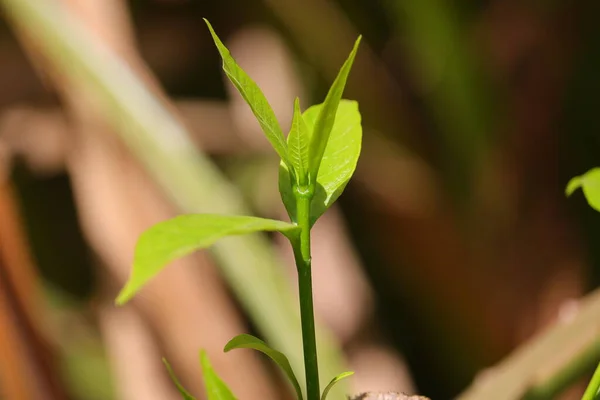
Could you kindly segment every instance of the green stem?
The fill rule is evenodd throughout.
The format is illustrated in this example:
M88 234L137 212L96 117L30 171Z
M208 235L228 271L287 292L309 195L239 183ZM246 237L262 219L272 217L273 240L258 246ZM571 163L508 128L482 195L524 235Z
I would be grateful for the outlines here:
M311 268L310 223L310 205L312 198L312 193L308 190L303 190L303 188L296 188L295 193L297 208L297 218L298 224L302 229L299 239L293 243L294 254L298 273L299 294L305 368L307 391L307 400L320 400L319 378L313 303Z
M594 374L581 400L595 400L598 396L599 391L600 393L600 364L598 364Z

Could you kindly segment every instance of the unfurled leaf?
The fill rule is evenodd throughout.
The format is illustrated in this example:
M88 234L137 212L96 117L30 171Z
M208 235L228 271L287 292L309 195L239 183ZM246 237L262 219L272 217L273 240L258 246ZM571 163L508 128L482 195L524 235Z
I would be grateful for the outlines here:
M207 400L236 400L236 398L227 386L218 376L214 370L205 351L200 351L200 361L205 385L207 393Z
M600 211L600 168L597 167L590 170L583 175L572 178L569 182L566 188L566 195L569 196L577 189L581 187L589 205L597 211Z
M300 109L299 99L297 97L294 104L294 111L291 130L287 138L290 162L295 171L297 181L296 183L300 185L307 185L308 162L309 150L310 133L305 122Z
M317 176L322 160L336 116L337 109L343 93L346 83L349 74L362 37L358 37L348 58L340 70L327 95L317 118L312 132L309 150L309 173L313 178Z
M242 69L236 62L226 47L218 37L208 20L204 19L208 27L223 61L223 69L230 80L250 107L270 143L283 161L289 166L289 159L287 146L284 135L273 111L265 96L258 86Z
M311 224L315 223L318 218L332 205L342 193L355 170L361 150L362 134L361 117L357 102L343 99L339 104L334 125L322 161L317 178L315 193L311 206ZM279 189L282 200L292 221L297 223L296 214L296 200L293 193L293 180L288 171L288 167L281 163L279 169ZM318 116L324 104L320 104L311 107L303 113L303 119L309 132L314 128Z
M163 358L163 362L174 384L184 400L196 400L194 396L193 396L183 387L179 381L170 365L167 360Z
M245 348L253 349L262 352L274 361L284 372L292 384L296 392L298 400L302 400L302 392L300 386L291 366L286 356L282 353L269 347L265 342L251 335L245 334L241 334L229 341L224 350L226 352L234 349Z
M338 199L355 171L361 149L362 137L361 117L357 101L341 100L337 112L332 130L321 163L316 182L315 196L311 205L311 225ZM311 107L304 112L303 116L309 130L312 130L323 107L323 103Z
M329 392L334 385L341 380L346 378L354 374L355 373L350 371L348 372L344 372L334 377L330 382L325 388L322 394L321 399L321 400L325 400Z
M198 250L211 246L218 240L226 236L246 234L261 231L278 231L291 238L301 229L295 225L281 221L248 216L239 216L204 214L191 214L179 216L152 226L141 235L136 246L131 277L116 300L117 304L124 304L152 278L156 275L170 262Z

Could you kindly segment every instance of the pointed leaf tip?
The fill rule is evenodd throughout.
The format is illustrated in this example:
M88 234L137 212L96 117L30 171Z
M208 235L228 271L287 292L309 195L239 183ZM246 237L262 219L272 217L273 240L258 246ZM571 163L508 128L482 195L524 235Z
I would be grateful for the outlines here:
M200 362L205 385L207 393L207 400L236 400L236 398L226 384L222 381L214 370L211 364L206 351L202 350L200 352Z
M226 46L222 42L207 19L204 19L206 23L223 62L223 69L228 78L249 106L255 116L265 135L282 160L288 165L290 165L287 145L286 141L278 121L273 110L268 101L259 87L241 67L237 63Z
M351 371L347 371L339 374L333 378L323 391L321 398L321 400L325 400L329 392L335 384L341 380L351 376L355 373Z
M331 87L323 103L322 108L315 123L311 138L309 150L310 157L309 160L309 172L312 177L316 178L325 152L336 116L337 109L339 104L359 46L362 36L359 36L355 42L352 50L346 61L345 61Z
M303 398L301 388L287 357L282 353L269 347L265 342L258 338L248 334L240 334L229 341L224 348L225 353L234 349L238 349L242 348L253 349L261 352L270 358L281 368L292 384L296 392L298 400L302 400Z
M128 282L118 295L115 301L115 305L120 307L121 306L125 305L133 296L133 294L129 287L129 282Z
M582 183L581 177L580 176L576 176L569 180L565 190L565 193L567 197L571 196L574 192L576 190L581 187Z

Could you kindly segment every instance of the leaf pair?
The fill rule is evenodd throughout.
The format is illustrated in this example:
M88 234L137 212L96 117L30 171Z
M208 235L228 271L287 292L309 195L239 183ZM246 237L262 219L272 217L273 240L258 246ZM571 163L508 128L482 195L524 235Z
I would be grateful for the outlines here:
M310 183L312 176L316 176L314 196L311 202L310 219L311 226L335 201L341 194L355 170L360 152L362 135L361 120L357 102L340 99L361 38L356 41L351 54L341 69L323 104L313 106L301 113L298 99L295 103L292 129L286 141L273 112L262 92L255 83L237 64L216 34L209 22L205 20L223 60L223 68L230 79L248 103L270 142L281 158L279 189L287 211L292 221L296 222L296 200L294 194L294 185ZM253 217L217 215L183 215L155 225L142 234L136 246L132 275L116 300L117 304L124 304L168 263L193 252L210 246L222 237L262 231L278 231L292 239L299 233L299 227L285 222Z
M353 174L356 168L361 149L362 135L361 117L359 111L357 101L340 100L337 112L324 153L318 173L310 213L311 227L320 216L339 198ZM294 188L293 173L289 172L289 167L282 162L279 168L279 189L283 202L292 221L296 221L296 200L294 194ZM308 132L313 132L324 107L323 103L309 108L302 114L302 118ZM293 128L288 137L288 143L296 140ZM293 148L290 143L289 148Z
M263 341L251 335L243 334L235 337L226 345L224 351L227 352L234 349L247 348L259 351L271 358L284 372L294 387L298 400L303 400L303 395L299 383L287 358L284 354L271 348ZM218 376L212 367L205 351L200 352L200 359L204 381L207 393L208 400L235 400L235 397L227 386ZM168 362L164 359L162 360L165 365L170 376L181 395L183 400L196 400L182 385L177 378ZM352 375L352 372L345 372L335 377L327 386L323 392L321 399L325 400L327 395L332 387L341 380Z
M341 120L337 114L342 95L361 40L360 36L356 41L352 50L331 87L324 102L319 106L314 107L305 114L301 114L298 97L296 98L292 126L287 142L290 155L290 162L282 161L288 169L292 168L298 185L314 184L326 153L326 148L330 145L330 154L335 153L340 149L329 144L331 135L335 122L338 121L338 133L352 126L352 120ZM358 123L360 127L360 115L357 108L346 110L346 112L351 112L354 119L358 119ZM357 158L360 151L360 146L355 153ZM328 175L333 171L327 170Z
M281 160L279 177L279 191L291 221L297 221L294 187L306 187L312 194L310 217L311 227L316 221L340 196L355 170L361 148L362 133L361 118L357 102L342 100L342 94L361 39L359 37L322 104L316 105L301 113L298 98L295 102L292 126L287 140L291 164Z
M291 220L296 221L296 201L292 192L295 186L312 188L316 198L311 213L311 224L315 222L335 200L339 197L353 173L360 153L362 132L360 115L357 102L341 101L344 89L362 37L357 39L349 56L340 70L323 103L312 107L303 113L300 111L299 98L295 100L292 125L286 141L272 109L259 87L239 66L214 31L209 22L205 20L223 61L223 70L248 104L262 128L267 138L281 158L280 177L280 193Z

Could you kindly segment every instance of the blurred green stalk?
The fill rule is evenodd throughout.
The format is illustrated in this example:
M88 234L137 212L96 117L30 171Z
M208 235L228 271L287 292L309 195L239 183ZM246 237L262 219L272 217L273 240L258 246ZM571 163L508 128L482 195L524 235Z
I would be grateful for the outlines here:
M576 315L569 322L559 322L548 330L538 335L520 347L499 364L491 368L485 377L477 381L456 399L458 400L515 400L519 399L530 400L548 400L556 398L564 390L577 381L594 368L600 358L600 338L597 334L600 330L600 289L580 300Z
M418 1L391 1L387 2L400 36L407 45L412 60L415 74L423 97L431 113L441 140L442 171L450 183L449 188L460 203L467 200L475 173L484 159L491 139L496 128L493 116L492 99L495 93L484 73L475 54L469 46L468 26L462 25L454 3L442 0L420 0Z

